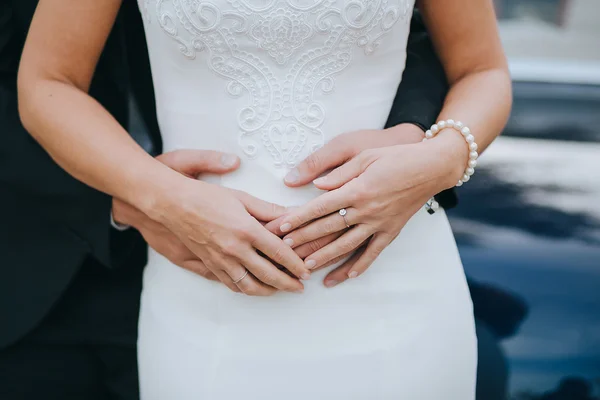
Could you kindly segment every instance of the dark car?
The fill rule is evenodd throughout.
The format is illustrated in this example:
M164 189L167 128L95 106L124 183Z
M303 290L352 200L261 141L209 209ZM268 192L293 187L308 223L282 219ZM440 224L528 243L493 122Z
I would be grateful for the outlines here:
M514 83L514 104L510 120L503 134L483 155L473 180L459 189L460 206L448 212L469 280L477 322L480 357L478 400L486 400L486 394L504 392L509 400L579 400L600 399L600 65L529 63L511 65Z

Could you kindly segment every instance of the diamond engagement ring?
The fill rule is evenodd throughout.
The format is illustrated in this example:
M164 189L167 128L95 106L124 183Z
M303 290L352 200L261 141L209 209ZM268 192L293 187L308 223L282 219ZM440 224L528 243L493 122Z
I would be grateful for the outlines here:
M243 275L238 279L232 282L235 284L236 284L242 281L248 274L248 270L246 269Z
M343 218L347 228L351 227L350 226L346 218L347 211L345 208L341 208L338 213Z

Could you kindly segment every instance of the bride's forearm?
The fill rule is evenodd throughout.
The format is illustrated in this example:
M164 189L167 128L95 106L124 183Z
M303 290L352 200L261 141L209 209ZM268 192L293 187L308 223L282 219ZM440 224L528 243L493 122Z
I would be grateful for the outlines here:
M24 126L59 165L77 179L96 189L123 200L142 210L151 210L157 192L169 193L168 187L179 179L178 174L154 159L143 150L105 109L86 93L69 83L51 79L19 79L19 109Z
M469 74L452 85L438 120L444 120L451 119L462 122L470 128L478 147L478 153L482 153L502 131L507 121L511 107L511 80L507 70L499 68ZM427 143L437 148L438 153L444 158L448 173L451 177L450 182L456 182L463 173L468 159L469 149L464 139L458 132L451 129L444 129L435 138Z
M478 152L482 153L502 131L508 119L510 113L512 96L511 89L511 80L507 71L503 69L493 69L471 74L452 85L438 120L452 119L463 122L470 128L478 146Z
M439 120L451 119L462 122L471 129L480 154L500 134L508 118L511 104L511 83L506 59L499 36L498 27L492 1L470 0L446 0L442 2L417 0L446 73L450 87ZM450 185L456 184L462 175L467 164L468 152L464 139L452 129L444 129L436 138L425 143L433 147L436 153L447 161L443 169L449 171Z

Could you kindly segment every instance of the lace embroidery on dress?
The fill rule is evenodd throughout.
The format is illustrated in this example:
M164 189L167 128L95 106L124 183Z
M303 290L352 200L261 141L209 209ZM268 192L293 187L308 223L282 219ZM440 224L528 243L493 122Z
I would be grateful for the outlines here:
M305 0L267 0L259 5L252 0L225 0L231 7L223 10L210 2L201 0L139 0L142 13L150 20L149 5L154 1L157 21L163 31L177 43L182 54L189 59L195 59L198 52L209 50L208 65L213 72L227 80L226 91L233 97L247 96L248 104L238 112L239 142L246 156L255 157L262 147L267 150L277 167L293 167L299 160L300 155L305 156L324 144L324 135L321 128L326 116L325 107L313 98L316 92L328 93L334 90L336 76L351 63L353 46L363 47L365 55L373 54L383 38L399 20L409 23L414 0L343 0L342 8L337 8L339 0L316 0L311 4L305 4ZM258 57L240 49L240 38L246 38L263 50L274 62L270 67ZM284 68L289 71L283 80L275 77L271 68ZM307 41L323 37L322 45L304 49Z

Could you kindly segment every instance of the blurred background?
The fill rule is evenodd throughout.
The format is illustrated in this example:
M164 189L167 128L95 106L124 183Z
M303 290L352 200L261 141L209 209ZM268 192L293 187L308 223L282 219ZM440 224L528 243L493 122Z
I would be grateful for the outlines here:
M460 206L448 212L469 280L477 319L480 358L478 399L487 399L485 393L505 393L505 398L513 400L600 400L600 192L600 0L495 0L502 38L510 62L514 85L514 104L511 119L504 133L480 159L477 177L459 190Z

